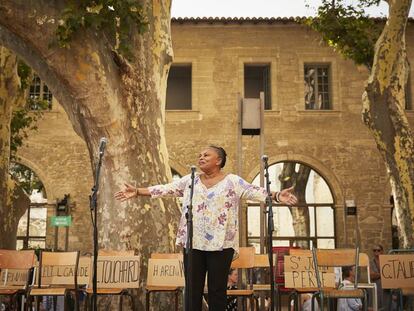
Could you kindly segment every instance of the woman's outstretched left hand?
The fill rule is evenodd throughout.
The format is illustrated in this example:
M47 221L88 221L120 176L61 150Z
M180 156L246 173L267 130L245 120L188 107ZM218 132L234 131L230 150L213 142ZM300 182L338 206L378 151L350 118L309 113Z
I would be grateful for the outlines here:
M137 196L137 189L133 186L129 184L125 183L124 185L125 187L123 190L116 192L114 196L115 198L116 199L121 201L122 202L123 202L129 199L133 198Z
M293 194L294 190L294 186L291 187L286 189L284 189L282 190L279 195L279 199L282 204L293 205L295 205L297 202L298 201L296 196Z

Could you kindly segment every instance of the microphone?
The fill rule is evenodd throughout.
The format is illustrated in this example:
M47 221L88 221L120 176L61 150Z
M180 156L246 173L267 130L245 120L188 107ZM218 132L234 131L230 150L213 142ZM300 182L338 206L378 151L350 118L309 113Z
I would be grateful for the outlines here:
M195 176L196 166L192 165L191 168L191 179L194 180Z
M103 154L107 143L107 139L106 137L102 137L100 140L99 149L99 154L103 155L101 154Z

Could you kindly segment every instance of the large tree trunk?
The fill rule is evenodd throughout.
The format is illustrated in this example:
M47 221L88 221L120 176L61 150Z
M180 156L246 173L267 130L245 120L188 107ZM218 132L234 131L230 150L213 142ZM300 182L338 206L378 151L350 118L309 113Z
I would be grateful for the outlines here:
M7 49L0 46L0 248L7 249L16 249L16 236L18 223L21 217L29 206L30 200L24 192L14 181L9 174L10 162L10 142L11 132L10 125L13 109L19 106L24 98L20 89L20 81L17 72L17 57Z
M295 185L295 194L298 199L298 206L289 206L292 217L294 231L296 237L309 237L310 233L309 211L308 207L303 207L306 203L306 187L311 169L307 166L299 163L299 169L296 173L296 162L285 162L283 165L282 171L279 177L281 184L281 190ZM303 240L298 243L300 247L309 248L309 243L305 240Z
M131 182L143 186L168 182L171 176L164 133L166 81L172 57L172 48L170 34L170 1L142 1L149 23L149 30L141 35L132 26L130 40L135 59L131 63L115 52L106 39L105 33L88 30L79 30L70 44L70 49L63 49L49 45L55 38L54 31L65 2L48 0L3 0L0 5L0 41L20 55L39 75L48 85L69 116L75 130L86 142L89 152L93 171L96 163L99 137L108 137L108 142L102 166L98 199L99 217L99 247L111 249L135 249L141 256L141 289L146 277L146 266L150 253L156 251L172 251L179 211L175 201L151 200L143 197L122 204L114 200L113 193L123 187L124 182ZM138 307L143 309L143 298Z
M414 149L413 135L405 114L405 91L409 68L406 52L405 31L407 19L411 4L411 0L389 0L389 17L381 35L376 44L374 62L363 99L363 120L372 132L380 152L384 158L391 182L397 217L404 248L414 247Z

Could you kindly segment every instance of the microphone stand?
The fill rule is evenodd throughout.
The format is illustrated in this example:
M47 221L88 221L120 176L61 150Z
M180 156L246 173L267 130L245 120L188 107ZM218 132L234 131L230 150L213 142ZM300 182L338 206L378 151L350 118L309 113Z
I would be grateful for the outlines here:
M92 305L91 307L92 311L97 311L97 270L98 248L98 237L97 214L97 195L99 188L99 181L100 171L102 164L102 159L104 154L104 150L106 141L105 142L102 138L99 149L99 157L98 161L96 165L94 185L91 190L92 192L89 197L90 203L90 207L93 229L93 281L92 279L93 284Z
M193 269L193 220L192 205L194 190L194 182L196 166L191 166L191 174L190 197L190 201L188 206L186 215L187 223L187 236L186 247L185 251L187 256L186 281L185 296L185 305L186 305L185 309L188 311L193 311L193 305L192 301L191 296L193 289L192 279Z
M268 168L269 168L268 164L268 160L267 156L263 156L262 159L264 163L264 167L265 173L264 175L266 179L266 190L268 194L266 201L267 209L266 213L268 214L267 220L267 234L268 244L267 242L268 248L269 265L270 273L270 283L271 289L270 302L271 306L270 310L273 311L275 310L275 284L274 275L273 252L273 241L274 221L273 216L272 197L270 189L270 184Z

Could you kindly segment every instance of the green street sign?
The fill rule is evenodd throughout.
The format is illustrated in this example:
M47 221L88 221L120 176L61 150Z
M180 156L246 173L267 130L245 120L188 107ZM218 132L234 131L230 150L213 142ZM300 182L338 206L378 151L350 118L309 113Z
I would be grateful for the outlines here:
M67 226L71 226L72 222L72 217L70 216L51 216L51 225L53 226L62 227Z

